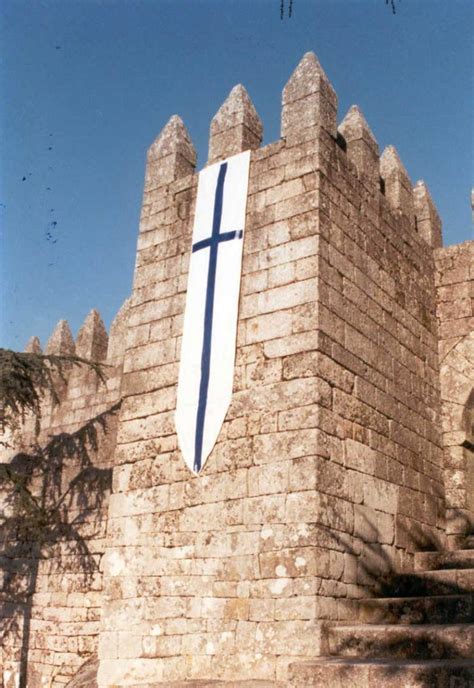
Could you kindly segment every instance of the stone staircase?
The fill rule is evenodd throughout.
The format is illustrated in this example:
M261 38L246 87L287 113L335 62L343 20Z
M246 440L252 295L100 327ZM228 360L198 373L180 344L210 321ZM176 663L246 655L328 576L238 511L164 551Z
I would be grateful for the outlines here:
M296 688L474 688L474 549L446 552L432 552L416 553L415 574L398 576L382 589L380 597L359 601L358 623L349 625L335 625L328 629L326 656L305 662L296 663L290 667L289 686Z

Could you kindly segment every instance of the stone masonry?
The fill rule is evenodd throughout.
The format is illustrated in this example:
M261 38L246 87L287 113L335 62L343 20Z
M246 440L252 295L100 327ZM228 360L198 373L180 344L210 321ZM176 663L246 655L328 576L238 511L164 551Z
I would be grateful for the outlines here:
M461 547L474 522L473 409L474 364L472 290L474 243L442 248L441 223L425 183L411 181L394 146L382 152L360 110L354 105L337 127L337 96L315 55L305 54L283 90L281 139L262 148L262 123L243 85L236 86L213 119L210 128L209 164L250 148L251 159L233 400L216 445L199 477L189 473L180 454L173 422L197 180L195 150L181 118L173 115L149 150L132 294L114 323L109 342L98 313L92 311L74 344L66 323L60 322L46 351L74 351L112 365L106 388L89 372L74 368L62 390L62 404L44 409L40 445L52 436L72 434L102 413L110 414L85 462L72 452L66 471L59 460L56 470L80 491L62 518L70 526L79 518L78 529L50 533L44 548L17 548L10 532L5 560L6 582L2 603L11 625L4 648L3 686L63 686L89 656L98 655L98 687L156 686L193 680L262 681L262 685L291 685L292 666L327 653L327 626L355 621L361 601L373 594L382 579L414 571L417 550ZM111 481L99 492L92 483L75 480L82 470L109 470ZM24 447L33 436L31 422L22 435ZM84 557L94 565L85 571Z

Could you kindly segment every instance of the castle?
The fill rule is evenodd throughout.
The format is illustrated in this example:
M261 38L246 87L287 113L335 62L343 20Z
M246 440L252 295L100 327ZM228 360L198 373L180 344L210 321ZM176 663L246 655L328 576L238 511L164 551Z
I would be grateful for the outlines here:
M474 365L472 289L474 242L443 248L439 216L424 182L413 185L394 146L382 152L360 110L353 106L338 127L336 94L314 54L306 53L283 90L281 139L261 148L262 124L244 87L236 86L213 119L210 127L209 164L251 148L251 158L233 399L216 445L200 476L193 475L184 464L175 438L174 411L197 179L195 151L181 118L173 116L148 151L133 289L107 334L98 312L92 310L74 342L66 321L59 322L45 349L47 353L75 354L108 364L106 385L90 369L72 367L66 380L57 379L60 405L44 400L39 441L29 418L9 465L28 479L37 519L12 508L10 493L2 488L2 688L97 686L350 686L472 686L474 555L469 549L474 512L473 408ZM38 339L32 338L27 350L40 351Z

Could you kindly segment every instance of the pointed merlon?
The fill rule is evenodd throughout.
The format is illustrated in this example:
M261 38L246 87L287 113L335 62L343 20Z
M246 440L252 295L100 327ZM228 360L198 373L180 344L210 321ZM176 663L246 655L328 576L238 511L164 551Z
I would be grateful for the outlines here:
M229 95L211 121L209 147L209 164L249 149L255 149L260 146L263 134L263 125L251 99L243 85L238 84L231 91Z
M148 150L148 157L155 159L159 159L174 154L180 154L194 166L196 163L196 153L188 132L183 121L179 115L173 115L170 118Z
M429 191L424 181L418 181L413 190L414 204L416 220L416 227L422 238L433 248L437 248L442 246L442 223Z
M173 115L150 147L147 154L146 190L162 186L184 176L192 174L196 165L196 152L188 132L181 118L177 115Z
M338 130L343 137L346 143L348 157L353 162L361 176L368 177L374 183L378 183L379 173L379 149L378 144L371 130L358 106L352 105L339 127Z
M380 174L384 182L385 191L385 195L391 206L396 210L400 211L409 217L410 221L414 223L414 208L412 184L408 174L400 158L396 149L392 146L388 146L384 150L380 159Z
M211 134L214 134L226 131L238 125L245 126L257 137L261 140L263 135L263 126L261 120L247 91L242 84L235 85L220 108L212 120L211 125Z
M399 177L411 187L411 183L409 179L409 175L400 158L398 152L394 146L390 145L383 150L380 162L380 170L383 177L385 179L395 176Z
M344 137L346 142L350 142L361 139L367 142L367 145L377 153L378 156L379 150L378 143L369 126L363 114L357 105L352 105L338 128Z
M75 346L71 331L66 320L60 320L56 326L46 345L45 352L46 354L69 355L74 355L75 351Z
M126 347L126 335L128 319L131 303L131 298L127 298L124 302L114 319L110 327L110 333L108 342L107 357L107 362L112 365L119 365L123 360Z
M97 310L94 309L90 311L78 333L76 341L76 352L78 356L94 361L99 362L105 360L107 354L108 336L103 322Z
M335 92L315 53L309 50L301 59L284 88L283 93L283 103L293 102L319 91L327 91L324 96L331 99L336 98Z
M308 51L297 66L283 90L282 99L282 137L289 140L303 129L312 129L316 132L321 127L335 137L337 133L337 96L323 69L314 53Z
M32 336L29 340L25 348L25 353L29 353L40 354L42 353L42 350L39 338L36 336Z

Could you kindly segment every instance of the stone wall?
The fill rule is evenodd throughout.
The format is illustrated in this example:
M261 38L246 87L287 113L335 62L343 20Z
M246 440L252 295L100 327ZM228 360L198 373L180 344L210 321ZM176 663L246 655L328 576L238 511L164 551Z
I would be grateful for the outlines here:
M51 399L45 399L42 408L41 431L36 436L33 419L26 419L21 446L17 446L8 466L18 476L23 476L31 498L26 507L12 500L12 485L6 482L1 497L3 518L0 525L2 582L0 605L2 619L1 632L1 685L5 688L30 688L65 685L81 664L97 651L102 598L102 579L100 564L105 545L108 500L111 486L126 318L126 306L114 320L109 341L99 314L95 310L89 314L74 343L66 321L59 322L46 347L46 353L78 356L108 363L104 385L90 369L75 367L66 372L66 380L55 380L62 403L53 406ZM39 341L34 337L26 349L41 353Z
M447 531L449 544L453 549L462 545L466 534L474 530L474 435L473 431L474 417L474 312L473 307L474 289L474 242L467 242L459 245L439 249L435 252L438 304L440 369L441 375L442 415L447 515Z
M99 686L145 685L194 677L285 680L289 662L317 655L324 650L324 621L351 619L355 602L387 571L411 566L414 548L440 541L444 525L439 386L432 247L440 243L440 225L425 185L413 188L394 148L386 149L379 163L377 145L358 109L352 109L336 134L337 97L314 55L305 56L283 91L282 140L258 149L262 126L244 88L236 87L211 123L210 161L252 148L234 394L220 437L200 476L191 476L180 456L173 423L183 314L197 177L194 173L195 154L182 120L173 116L149 151L145 190L124 369L122 405L109 514L109 544L104 560L105 596L99 651Z
M360 110L353 106L337 129L337 96L315 56L306 54L283 90L281 140L261 148L262 124L244 87L236 86L210 124L209 164L250 148L251 158L233 399L216 445L199 477L188 472L179 450L173 422L197 180L195 150L181 119L172 117L148 152L144 194L132 295L112 326L109 342L99 315L92 311L74 343L66 323L61 321L47 346L48 353L75 353L111 364L106 388L86 369L71 369L65 382L57 380L62 403L56 408L46 399L38 441L29 420L12 466L25 473L46 514L41 528L7 508L3 542L4 686L63 685L84 661L99 651L99 687L144 686L190 678L286 680L289 663L325 653L325 623L354 619L358 599L369 594L393 571L412 570L414 550L442 546L445 539L445 482L448 504L448 539L456 546L473 512L469 452L472 397L468 381L474 370L468 285L472 243L442 250L440 221L424 182L413 186L394 147L382 153ZM440 397L438 334L442 369Z
M414 550L435 547L442 543L444 528L444 499L441 442L436 310L433 257L428 245L441 236L433 218L429 227L418 221L424 206L432 203L422 182L414 189L394 147L386 148L379 161L376 142L359 110L352 108L338 130L344 136L346 151L326 136L327 158L321 166L319 227L318 358L315 367L331 387L332 399L320 412L331 472L325 489L316 478L316 487L332 495L327 508L339 516L341 529L354 536L350 552L357 555L357 572L345 573L351 583L371 585L391 569L412 570Z

